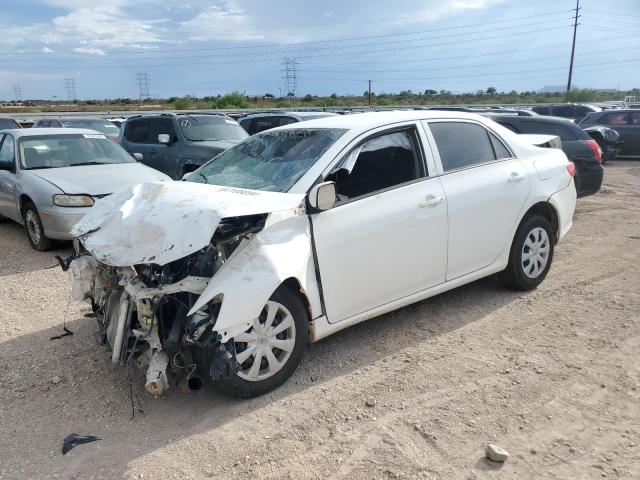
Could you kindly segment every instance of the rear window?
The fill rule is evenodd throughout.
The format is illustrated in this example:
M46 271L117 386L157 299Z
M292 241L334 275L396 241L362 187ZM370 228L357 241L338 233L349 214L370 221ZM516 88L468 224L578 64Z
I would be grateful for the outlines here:
M237 141L242 140L248 137L248 133L234 120L228 117L209 115L185 115L178 118L178 124L185 138L190 141L215 141L226 140Z
M117 137L119 134L119 129L111 122L104 120L78 119L80 120L71 119L67 120L63 120L62 123L63 127L68 128L80 128L91 129L105 134L110 137Z
M562 141L575 141L589 138L589 136L578 127L572 128L570 126L558 123L529 121L520 122L521 127L520 129L522 134L542 134L559 136ZM557 122L563 122L565 121L559 120Z

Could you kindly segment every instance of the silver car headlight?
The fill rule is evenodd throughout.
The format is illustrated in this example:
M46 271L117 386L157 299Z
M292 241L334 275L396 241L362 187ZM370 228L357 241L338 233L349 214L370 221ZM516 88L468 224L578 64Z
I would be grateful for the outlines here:
M64 207L89 207L94 205L94 201L92 197L87 195L75 195L57 194L52 196L52 200L54 205Z

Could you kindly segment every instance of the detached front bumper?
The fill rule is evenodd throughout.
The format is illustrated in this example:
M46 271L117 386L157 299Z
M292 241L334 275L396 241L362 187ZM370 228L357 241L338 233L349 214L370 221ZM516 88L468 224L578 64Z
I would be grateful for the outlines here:
M42 224L45 231L45 234L48 238L60 240L72 240L73 236L71 232L72 227L93 207L78 207L74 208L53 206L46 208L38 207Z

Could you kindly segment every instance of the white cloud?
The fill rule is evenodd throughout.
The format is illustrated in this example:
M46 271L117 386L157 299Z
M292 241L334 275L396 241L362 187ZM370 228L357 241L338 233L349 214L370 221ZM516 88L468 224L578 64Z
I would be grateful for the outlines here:
M46 46L45 46L39 51L42 53L55 53L54 50L53 50Z
M91 55L103 56L107 54L104 50L97 48L88 48L80 47L78 48L74 48L73 51L75 53Z
M210 6L193 18L187 21L181 23L183 30L189 35L189 39L198 41L218 39L246 41L244 40L262 40L266 37L263 34L255 32L252 27L251 17L245 13L242 9L235 7L231 3L227 3L223 6Z

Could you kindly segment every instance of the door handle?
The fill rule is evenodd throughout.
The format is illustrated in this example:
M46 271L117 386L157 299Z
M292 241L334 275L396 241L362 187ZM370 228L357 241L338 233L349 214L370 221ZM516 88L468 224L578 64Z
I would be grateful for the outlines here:
M444 197L440 196L429 195L418 205L422 208L429 207L433 207L443 202L444 201Z
M517 183L522 181L525 177L524 175L519 173L520 172L512 172L509 177L508 180L509 183Z

